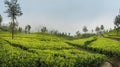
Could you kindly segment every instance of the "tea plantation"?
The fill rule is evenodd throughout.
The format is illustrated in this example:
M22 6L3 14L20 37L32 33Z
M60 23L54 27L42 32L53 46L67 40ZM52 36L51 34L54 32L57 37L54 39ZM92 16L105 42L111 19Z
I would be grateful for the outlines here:
M0 35L0 67L99 67L103 62L108 61L108 57L106 56L111 56L120 57L120 42L106 38L96 37L96 36L88 38L78 39L70 40L63 37L61 37L54 35L42 33L23 34L15 34L15 38L13 39L11 39L11 37L10 33L6 32L1 32ZM77 47L79 48L76 48Z

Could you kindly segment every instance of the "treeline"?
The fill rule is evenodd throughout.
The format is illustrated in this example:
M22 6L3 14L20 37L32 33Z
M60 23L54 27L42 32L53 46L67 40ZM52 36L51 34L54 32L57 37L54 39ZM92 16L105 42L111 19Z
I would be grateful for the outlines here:
M106 28L102 25L100 26L95 27L97 28L90 30L92 31L88 30L87 26L83 26L81 33L78 29L78 31L76 31L75 35L71 35L71 33L64 32L60 32L57 30L48 30L48 28L44 26L42 26L38 32L45 33L47 33L59 36L68 37L81 38L85 38L96 35L99 35L103 37L105 36L103 34L112 30L111 28L109 31L104 29ZM27 25L23 28L24 27L19 27L19 25L17 21L15 24L14 22L14 33L23 33L30 34L31 32L31 27L32 29L31 25L27 24L29 25ZM5 25L4 23L2 26L1 22L2 24L2 17L0 14L0 30L2 30L12 32L12 25L11 21L10 23ZM115 28L116 30L116 27ZM82 33L83 32L85 33Z
M91 30L91 33L85 25L82 30L84 33L80 33L80 31L77 31L75 37L78 38L85 38L96 35L99 35L103 37L105 36L103 34L108 31L105 31L104 26L102 24L99 28L98 25L96 28ZM88 33L88 31L89 31L89 32Z
M25 28L20 27L18 24L18 23L13 24L15 25L14 29L14 33L24 33L29 34L31 29L31 26L30 25L26 25ZM10 23L8 24L4 24L2 25L1 23L0 30L5 31L13 32L12 31L12 24Z

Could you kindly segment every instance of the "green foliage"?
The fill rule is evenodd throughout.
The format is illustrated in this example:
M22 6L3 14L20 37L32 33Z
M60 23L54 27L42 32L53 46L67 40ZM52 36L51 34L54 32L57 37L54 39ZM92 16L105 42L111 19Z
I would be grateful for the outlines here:
M119 31L116 35L116 29L112 30L108 32L107 31L104 35L105 37L116 38L120 38L120 33Z
M76 40L70 41L70 43L82 45L84 46L85 42L93 39L93 37L89 37L89 38L78 39Z
M36 67L37 65L36 61L38 60L38 56L36 54L30 53L26 51L21 50L20 48L14 47L13 47L9 44L3 40L0 39L0 60L1 58L0 63L0 67L13 67L17 66L28 67Z
M98 38L96 41L91 43L88 47L89 47L93 50L95 50L102 53L106 54L110 56L120 57L120 42L109 39L105 38Z
M0 43L5 47L0 47L0 54L1 62L5 61L6 63L0 63L0 65L7 66L7 63L11 66L16 66L18 67L22 65L22 67L81 67L79 66L86 67L97 67L101 64L100 63L106 60L106 56L99 54L92 53L85 51L81 50L77 50L75 47L71 46L66 43L63 42L68 41L63 38L58 37L53 35L43 33L39 34L33 33L35 34L17 34L15 35L15 39L11 39L10 36L2 37L2 39L0 39ZM0 35L1 37L2 35L2 34ZM2 50L5 49L5 51Z
M28 48L35 49L39 49L43 50L48 49L54 50L54 49L58 50L65 49L70 49L74 48L70 46L63 42L56 41L58 42L52 41L54 42L50 41L51 42L47 41L40 41L36 39L32 39L28 38L30 39L26 38L17 38L13 40L10 38L6 38L4 39L10 42L10 43L15 44L20 47L23 48L30 49Z
M23 14L19 5L17 2L19 1L17 0L12 0L8 1L10 0L5 0L5 4L7 9L5 13L8 13L8 17L10 17L12 19L16 19L17 16L21 16Z
M94 38L91 37L91 38L82 39L76 40L71 41L70 43L71 43L78 47L86 48L86 49L94 51L100 53L105 54L109 56L120 57L120 42L106 38L102 38L98 37L96 38L98 39ZM87 46L86 47L86 45L87 45Z

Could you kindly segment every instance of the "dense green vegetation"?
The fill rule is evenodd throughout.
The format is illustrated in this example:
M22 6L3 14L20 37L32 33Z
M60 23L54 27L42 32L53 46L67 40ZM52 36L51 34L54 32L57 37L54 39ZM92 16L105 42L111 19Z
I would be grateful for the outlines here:
M118 31L116 30L112 30L104 34L106 37L116 38L120 38L120 32L116 33Z
M94 42L93 42L89 45L87 46L91 48L92 48L92 49L97 51L98 52L106 54L110 56L120 57L120 42L106 38L99 38Z
M1 35L0 43L1 47L0 51L1 57L0 55L1 60L0 61L1 61L0 65L5 66L12 66L35 67L68 67L81 67L79 66L86 67L97 67L108 58L104 55L103 55L82 50L79 49L79 50L74 47L75 46L71 46L68 44L64 42L67 42L71 40L67 40L62 37L57 36L55 35L39 33L27 34L15 34L15 38L13 39L10 37L8 32L1 32L0 37ZM85 42L86 38L85 40L81 42ZM3 36L4 35L6 36Z
M84 38L78 39L70 37L62 37L57 35L45 33L33 33L29 34L21 33L16 33L14 39L12 39L10 33L8 32L1 31L0 34L0 55L1 60L0 61L0 65L3 67L17 66L21 66L26 67L26 66L33 67L81 67L79 66L88 67L99 67L100 64L106 61L108 61L107 56L117 57L119 60L120 54L120 42L115 40L110 39L98 36L93 36L88 38ZM112 32L114 31L109 31L111 32L107 33L104 34L105 37L110 37L109 33L110 34L111 34L115 35L115 33ZM115 36L119 37L119 35L117 35ZM112 36L111 37L112 39Z
M97 37L93 37L89 38L76 40L74 40L68 43L74 44L72 45L76 46L88 49L89 50L90 50L100 53L104 54L109 56L120 57L120 42L110 39L106 38Z
M9 44L5 41L1 39L0 40L0 66L3 67L11 67L18 66L22 66L26 67L24 66L29 67L33 67L39 64L35 63L39 60L37 58L38 56L37 55L26 51L21 50L20 48L14 47Z

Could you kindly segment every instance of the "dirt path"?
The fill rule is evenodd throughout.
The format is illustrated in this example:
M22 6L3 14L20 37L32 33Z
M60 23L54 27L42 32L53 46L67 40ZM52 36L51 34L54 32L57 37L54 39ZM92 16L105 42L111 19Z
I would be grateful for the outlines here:
M120 60L114 57L108 57L108 61L109 59L108 63L107 61L103 63L102 63L100 67L120 67Z

